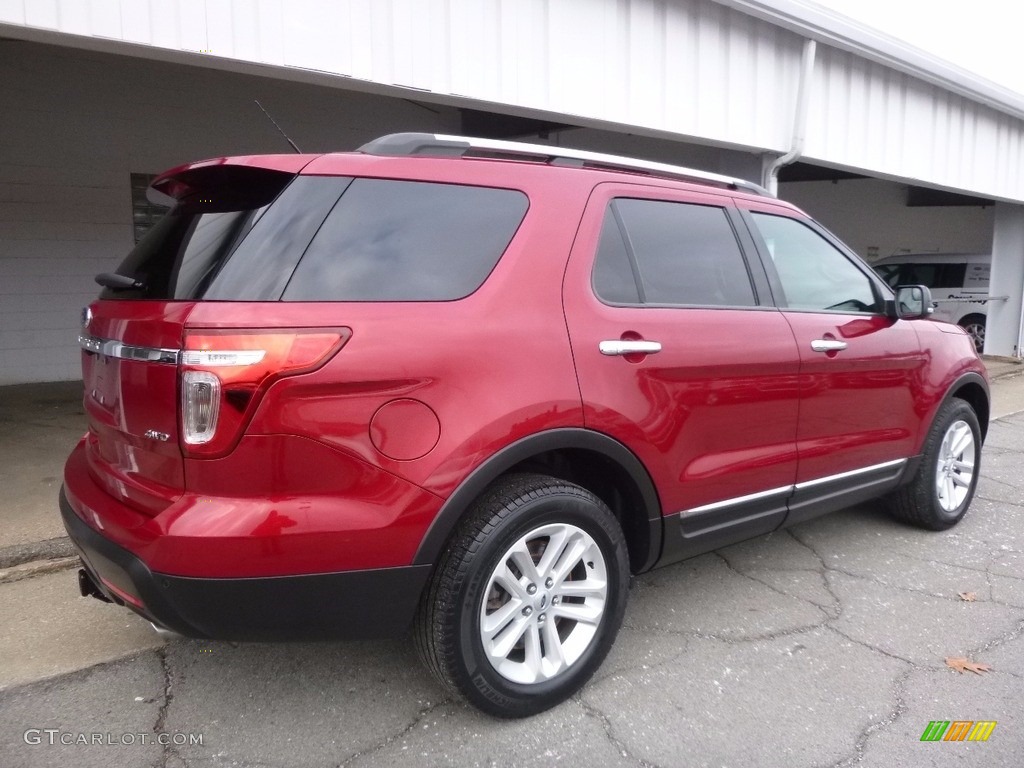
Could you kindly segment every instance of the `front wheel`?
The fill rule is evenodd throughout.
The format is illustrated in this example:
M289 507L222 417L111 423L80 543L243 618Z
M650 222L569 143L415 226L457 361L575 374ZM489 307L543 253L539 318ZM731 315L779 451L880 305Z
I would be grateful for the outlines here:
M981 432L977 416L969 404L955 397L941 407L931 427L918 471L910 483L891 494L886 500L888 508L895 517L930 530L946 530L959 522L966 512L974 495L980 472L981 448Z
M500 717L521 717L544 711L576 693L599 667L613 643L624 614L629 581L628 556L622 531L612 512L600 499L579 486L541 475L513 475L499 481L475 504L440 564L420 610L416 628L417 647L426 664L447 688L462 695L481 710Z

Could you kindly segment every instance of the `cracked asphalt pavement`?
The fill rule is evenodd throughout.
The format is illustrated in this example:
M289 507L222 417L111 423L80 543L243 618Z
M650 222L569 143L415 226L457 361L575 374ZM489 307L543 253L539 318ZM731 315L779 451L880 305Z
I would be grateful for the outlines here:
M0 691L0 766L250 766L254 767L591 765L596 766L1019 766L1024 748L1024 460L1023 414L992 422L984 453L982 477L973 507L961 525L943 534L922 531L894 522L874 504L863 505L635 578L623 629L605 665L577 697L534 719L498 722L448 698L417 661L409 641L318 644L238 644L180 640L113 662ZM920 742L931 720L985 720L999 723L987 742ZM132 734L132 744L61 745L61 734ZM961 674L945 666L945 657L966 657L993 667L985 675ZM157 744L155 733L202 735L202 744ZM27 729L56 729L55 743L26 744Z

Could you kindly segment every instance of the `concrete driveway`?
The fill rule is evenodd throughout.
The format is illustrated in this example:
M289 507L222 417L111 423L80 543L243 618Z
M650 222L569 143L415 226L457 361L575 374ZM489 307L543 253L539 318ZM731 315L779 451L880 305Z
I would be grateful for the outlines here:
M419 665L409 642L269 645L176 641L165 645L129 612L75 597L74 571L65 569L0 585L0 765L7 766L447 766L591 765L596 766L1019 766L1024 748L1024 454L1024 413L991 423L978 495L967 518L949 533L923 532L889 520L874 504L858 507L636 578L624 628L599 675L573 700L528 721L496 721L448 698ZM930 721L996 721L986 742L920 741ZM962 657L992 666L985 674L959 673L945 666L946 657ZM98 738L115 744L60 744ZM156 744L157 732L183 743ZM100 660L129 652L133 655L99 664Z

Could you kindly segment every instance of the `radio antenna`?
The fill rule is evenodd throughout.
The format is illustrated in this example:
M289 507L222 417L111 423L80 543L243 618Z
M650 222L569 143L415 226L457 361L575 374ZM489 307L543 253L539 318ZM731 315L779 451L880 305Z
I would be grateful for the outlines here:
M253 100L274 126L286 140L296 153L303 154L299 148L291 139L258 100Z

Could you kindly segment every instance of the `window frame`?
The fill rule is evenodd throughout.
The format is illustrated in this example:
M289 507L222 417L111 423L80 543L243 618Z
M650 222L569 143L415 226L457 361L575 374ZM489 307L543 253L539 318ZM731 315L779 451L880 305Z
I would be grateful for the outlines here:
M829 230L813 219L789 208L777 207L769 205L738 207L739 214L749 232L760 261L768 276L769 283L777 306L785 311L818 314L830 314L859 317L872 316L887 316L887 308L895 299L895 293L867 263ZM816 233L832 246L868 279L880 309L872 312L863 312L835 309L814 309L789 306L785 291L767 245L753 217L754 213L790 219Z
M589 288L594 299L603 305L614 308L653 309L757 310L776 309L768 279L751 237L731 196L710 193L704 194L673 188L654 187L624 183L605 182L596 187L588 204L589 209L597 209L596 231L590 248L591 260L589 274ZM749 281L754 303L738 305L729 304L673 303L644 301L645 293L620 215L614 212L613 203L619 199L626 199L683 204L721 209L735 240L736 246ZM598 293L595 281L597 258L601 243L601 232L607 216L612 216L626 249L640 302L614 302L606 299Z

